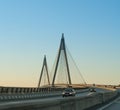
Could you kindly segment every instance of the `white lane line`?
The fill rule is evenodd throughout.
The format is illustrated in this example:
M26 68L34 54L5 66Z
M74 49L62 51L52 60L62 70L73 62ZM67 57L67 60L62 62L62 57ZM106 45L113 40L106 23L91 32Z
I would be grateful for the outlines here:
M89 95L93 95L95 93L92 92L87 94L89 97Z

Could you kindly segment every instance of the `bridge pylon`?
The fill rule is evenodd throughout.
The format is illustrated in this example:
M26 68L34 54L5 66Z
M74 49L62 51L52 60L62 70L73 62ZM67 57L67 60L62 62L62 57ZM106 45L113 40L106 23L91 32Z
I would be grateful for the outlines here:
M71 78L70 73L68 61L66 50L65 42L64 38L64 34L62 32L62 36L60 45L58 54L56 63L55 67L54 74L52 82L52 86L54 87L55 80L57 71L58 69L58 65L60 61L61 50L64 54L65 60L67 71L68 81L68 85L71 85L72 81L71 83Z
M44 69L46 71L47 81L48 81L48 85L50 85L50 81L48 72L48 68L47 64L46 55L44 55L43 65L42 68L39 80L38 85L38 89L41 85L41 81L44 73Z

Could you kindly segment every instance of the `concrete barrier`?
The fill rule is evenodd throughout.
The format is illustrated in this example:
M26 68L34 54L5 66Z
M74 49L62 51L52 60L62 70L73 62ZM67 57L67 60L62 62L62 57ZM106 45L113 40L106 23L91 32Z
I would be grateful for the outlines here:
M5 106L0 105L0 110L83 110L94 106L97 105L101 104L111 99L117 95L117 91L111 91L113 92L101 93L94 93L94 94L90 96L80 97L70 97L59 99L55 99L48 101L41 101L37 100L30 103L29 101L27 102L20 103L16 104L15 103L11 104L9 104Z
M118 92L116 91L111 91L113 92L109 92L102 94L102 99L103 103L111 99L116 96L117 96Z

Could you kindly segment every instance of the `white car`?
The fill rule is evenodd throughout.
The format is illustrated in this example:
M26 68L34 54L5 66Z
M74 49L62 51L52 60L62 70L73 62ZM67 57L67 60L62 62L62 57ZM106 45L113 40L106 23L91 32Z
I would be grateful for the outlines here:
M75 96L76 94L75 90L72 88L67 88L63 91L62 95L63 97L70 96Z

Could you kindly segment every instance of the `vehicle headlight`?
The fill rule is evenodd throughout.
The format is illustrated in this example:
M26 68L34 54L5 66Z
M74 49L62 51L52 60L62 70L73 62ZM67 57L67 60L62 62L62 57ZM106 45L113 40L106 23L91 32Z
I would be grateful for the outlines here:
M65 94L65 92L64 92L61 94Z

